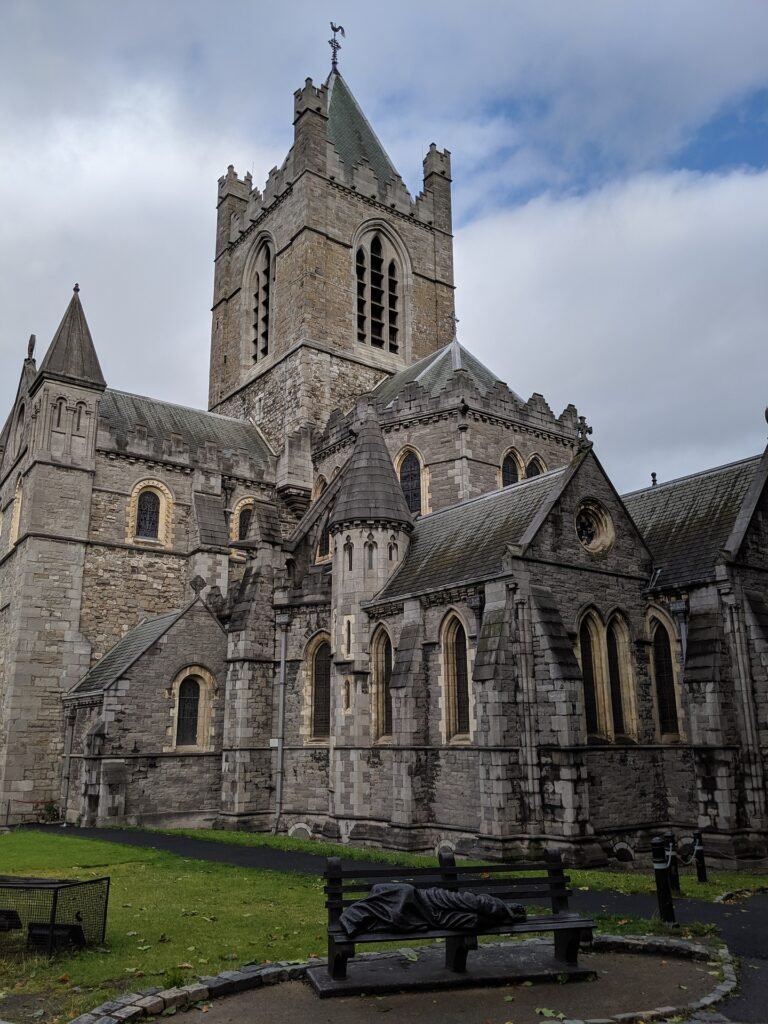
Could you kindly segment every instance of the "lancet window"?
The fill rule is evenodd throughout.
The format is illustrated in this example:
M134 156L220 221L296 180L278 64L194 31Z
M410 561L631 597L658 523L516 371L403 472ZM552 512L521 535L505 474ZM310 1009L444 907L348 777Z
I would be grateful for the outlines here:
M272 284L274 273L274 258L270 242L264 242L258 251L252 281L252 341L254 362L269 355L270 333L270 308Z
M399 352L402 315L402 272L399 260L393 246L384 235L376 232L365 238L356 251L355 266L357 293L357 337L359 342L394 353Z

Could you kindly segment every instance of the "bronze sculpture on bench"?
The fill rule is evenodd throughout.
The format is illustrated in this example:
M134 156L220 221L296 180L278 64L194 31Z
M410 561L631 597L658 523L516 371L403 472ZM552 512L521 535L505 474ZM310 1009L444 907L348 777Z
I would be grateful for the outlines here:
M456 865L453 854L440 852L438 868L393 868L343 869L339 858L329 858L325 874L328 915L328 970L333 980L345 979L347 961L355 955L355 943L397 941L419 938L445 938L446 947L446 968L454 972L465 972L468 951L477 948L477 936L545 932L554 932L554 959L565 964L577 964L579 941L590 935L595 922L568 911L569 891L559 855L551 856L546 864L491 865L474 867ZM518 899L551 903L551 914L528 917ZM514 874L533 871L547 873L534 876Z

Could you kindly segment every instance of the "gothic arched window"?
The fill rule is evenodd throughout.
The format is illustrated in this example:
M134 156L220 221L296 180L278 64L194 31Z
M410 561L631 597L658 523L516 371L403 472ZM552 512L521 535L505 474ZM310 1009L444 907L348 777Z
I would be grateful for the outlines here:
M443 649L444 679L446 694L446 711L447 738L468 735L470 731L469 680L466 631L458 618L454 616L450 621L444 632Z
M409 451L405 455L400 464L399 475L401 486L410 512L415 515L420 514L422 509L421 478L421 465L416 455Z
M253 513L253 508L249 506L245 506L240 510L238 521L238 541L244 541L248 537L249 529L251 524Z
M537 456L533 456L529 461L526 470L526 477L531 478L536 477L547 471L541 459Z
M197 744L198 736L198 722L200 695L200 686L197 680L192 677L187 677L181 684L179 689L176 740L177 746L188 746Z
M375 232L365 238L358 247L355 256L355 267L357 290L357 341L394 353L398 353L401 324L402 276L399 260L393 246L384 235Z
M599 638L591 620L585 619L581 626L579 633L579 642L581 657L581 664L586 721L587 737L599 734L598 693L599 678L597 661Z
M505 487L518 482L520 478L520 471L517 459L509 452L505 457L502 464L502 486Z
M375 696L376 726L377 737L390 736L393 731L393 715L391 685L393 657L391 640L383 626L376 635L373 646L373 661Z
M136 523L136 536L141 538L154 539L159 538L160 516L160 510L161 504L159 496L153 490L145 490L140 493L137 504Z
M270 304L272 281L274 273L274 260L270 243L265 241L259 249L256 258L251 287L252 305L252 348L254 361L267 356L269 352L270 332Z
M329 518L327 515L321 529L318 542L317 555L317 559L323 559L328 557L330 553L330 541Z
M679 722L671 644L669 634L664 625L657 620L653 632L653 671L660 732L664 735L679 735Z
M616 623L611 621L607 629L607 658L613 729L614 735L624 735L626 731L621 658L620 653L620 640Z
M317 648L312 659L312 717L311 734L313 738L327 738L330 733L330 711L331 653L330 644L326 641L322 641Z

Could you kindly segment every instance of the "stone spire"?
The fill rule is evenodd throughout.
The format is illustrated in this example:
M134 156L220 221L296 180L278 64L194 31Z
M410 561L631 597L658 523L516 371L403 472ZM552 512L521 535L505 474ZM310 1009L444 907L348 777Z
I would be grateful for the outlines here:
M364 161L368 163L377 178L382 191L387 182L399 178L398 173L380 141L344 79L338 70L333 70L327 82L328 102L327 139L334 147L349 174Z
M409 510L378 424L374 410L370 409L358 435L352 454L344 472L343 478L335 504L329 520L330 527L358 521L375 521L403 525L410 529L413 525L413 518Z
M40 367L38 378L51 377L75 382L88 386L104 389L106 385L81 303L79 297L79 285L75 284L72 298L56 333Z

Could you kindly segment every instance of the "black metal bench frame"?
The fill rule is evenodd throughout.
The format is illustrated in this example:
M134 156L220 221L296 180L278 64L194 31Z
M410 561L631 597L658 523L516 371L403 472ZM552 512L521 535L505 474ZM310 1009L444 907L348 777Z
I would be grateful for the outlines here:
M544 863L471 866L457 865L452 853L440 852L438 868L378 868L344 869L340 858L328 858L325 874L328 916L328 972L334 980L346 979L347 961L355 956L355 944L445 938L445 965L448 970L459 973L465 972L468 951L478 948L477 935L512 935L529 933L554 932L554 960L569 965L576 965L580 941L590 939L595 922L569 911L569 877L565 875L560 855L553 855ZM404 882L420 888L434 887L491 894L509 903L551 903L551 915L532 916L522 921L470 932L442 929L413 932L376 932L360 934L351 939L340 924L341 914L346 907L366 896L373 886L385 882ZM538 874L513 877L512 873L533 871Z

